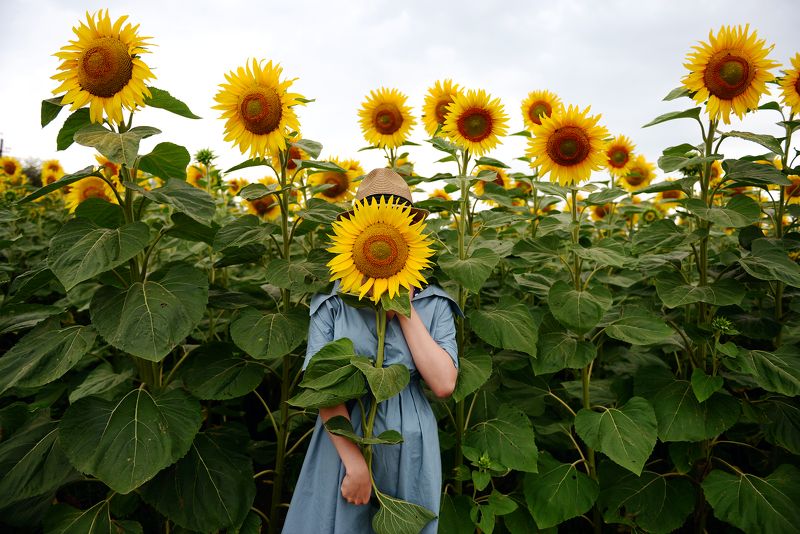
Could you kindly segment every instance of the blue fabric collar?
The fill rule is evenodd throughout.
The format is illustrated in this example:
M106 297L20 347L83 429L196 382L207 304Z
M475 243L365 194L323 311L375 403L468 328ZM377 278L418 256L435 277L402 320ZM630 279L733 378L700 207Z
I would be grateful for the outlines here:
M434 296L438 296L448 300L453 313L461 317L465 316L455 299L451 296L443 289L437 285L433 284L429 284L423 289L415 294L411 301L416 301ZM326 294L320 293L313 295L310 304L310 314L313 315L324 302L338 294L340 285L340 280L336 280L330 293Z

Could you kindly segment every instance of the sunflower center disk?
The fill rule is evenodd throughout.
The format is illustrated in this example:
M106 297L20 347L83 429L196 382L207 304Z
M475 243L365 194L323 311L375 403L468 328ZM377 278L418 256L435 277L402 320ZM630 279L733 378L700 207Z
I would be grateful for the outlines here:
M663 192L662 197L664 199L676 199L680 198L680 192L676 190L669 190Z
M378 222L366 228L356 240L353 247L353 261L360 272L371 278L387 278L400 272L405 265L409 254L408 246L399 231L391 225Z
M799 94L800 94L800 77L798 77L794 87L796 92Z
M641 184L644 180L645 176L641 171L635 170L626 176L625 179L628 184L632 186L637 186Z
M403 118L400 111L395 104L388 103L381 103L375 110L373 120L375 129L381 134L386 135L390 135L400 129L403 123Z
M126 86L132 77L133 64L127 46L117 39L112 37L99 37L90 46L83 51L79 59L78 80L81 87L92 95L100 97L112 97Z
M435 110L436 117L438 124L443 124L445 121L448 112L446 107L453 101L449 99L448 100L444 100L437 103Z
M297 164L294 160L302 160L302 153L300 149L296 147L292 146L289 150L289 159L287 165L287 170L293 170L297 168Z
M472 142L479 142L490 136L492 132L492 118L489 112L484 109L471 109L462 114L458 121L458 130L462 137Z
M9 175L13 175L17 172L17 168L16 164L12 161L6 161L3 165L4 172Z
M274 195L270 195L256 199L250 201L252 205L258 213L259 215L263 215L269 212L270 208L271 210L275 204L275 199Z
M590 151L590 140L582 128L574 126L566 126L556 130L549 138L547 144L547 153L554 162L562 166L569 166L579 164L585 160L588 156Z
M627 150L620 148L612 149L609 160L612 166L619 168L623 167L627 162L629 158L629 154Z
M730 53L726 51L721 51L711 57L704 73L704 82L710 93L718 98L728 100L740 95L747 90L755 76L755 70L747 59Z
M345 173L331 173L325 176L324 184L330 184L332 187L326 189L321 193L325 196L333 198L337 197L347 191L349 184L348 178Z
M83 200L90 198L106 198L105 190L101 187L95 186L89 186L84 189L82 194Z
M282 115L282 109L280 97L274 89L267 87L258 87L243 95L239 108L241 119L244 124L245 129L254 134L259 135L267 134L277 129L280 123Z
M532 104L529 109L529 119L536 124L541 125L541 118L543 115L548 117L552 114L552 109L550 105L545 102L539 101Z

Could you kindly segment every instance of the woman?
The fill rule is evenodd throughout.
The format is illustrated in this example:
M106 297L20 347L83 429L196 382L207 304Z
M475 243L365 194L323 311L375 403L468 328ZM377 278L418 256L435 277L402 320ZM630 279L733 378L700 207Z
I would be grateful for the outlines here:
M437 397L448 398L455 387L458 365L455 324L452 314L461 312L454 300L438 286L431 284L413 294L411 317L405 317L388 311L383 366L400 363L409 367L411 379L407 387L397 395L379 404L373 430L374 436L392 428L402 434L403 442L398 445L374 445L373 474L377 487L385 494L423 506L438 515L441 495L441 461L436 420L419 383L423 379ZM283 529L283 534L358 534L371 532L371 519L378 508L369 503L372 491L367 464L358 446L344 437L331 434L324 430L323 423L331 417L339 415L349 418L357 433L362 434L362 414L357 402L351 402L320 410ZM352 340L357 354L376 358L377 336L374 311L370 307L354 308L344 303L338 296L338 279L330 294L315 294L310 303L310 322L304 370L313 355L328 342L346 337ZM416 220L422 220L428 212L412 206L410 189L400 175L390 169L375 169L363 178L356 194L356 200L385 195L394 196L396 201L408 203ZM432 520L422 532L428 534L437 533L438 520Z

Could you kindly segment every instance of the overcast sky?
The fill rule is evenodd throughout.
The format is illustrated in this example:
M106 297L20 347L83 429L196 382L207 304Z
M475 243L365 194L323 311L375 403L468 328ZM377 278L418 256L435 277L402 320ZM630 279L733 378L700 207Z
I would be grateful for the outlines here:
M68 112L42 130L39 124L41 99L51 98L58 60L52 55L74 37L72 30L86 14L107 7L113 20L125 13L155 45L143 58L158 77L150 85L167 90L188 104L203 120L188 120L154 108L137 114L133 123L159 127L164 133L142 142L142 154L163 140L185 145L191 153L206 146L219 155L218 166L225 169L247 158L223 140L224 123L211 105L225 74L253 57L280 62L285 76L298 78L292 89L316 101L298 110L303 136L324 143L324 156L358 158L366 170L382 164L378 151L356 152L365 145L356 113L368 92L381 86L394 87L406 94L418 120L411 139L419 143L426 137L419 115L426 90L438 79L450 78L467 88L482 88L501 100L509 117L509 133L523 129L519 103L533 89L550 89L566 103L591 107L612 134L626 134L653 163L665 147L685 142L700 142L696 122L685 120L644 129L640 127L659 114L691 107L690 100L661 101L686 73L683 63L690 47L724 24L749 24L775 48L769 56L785 66L800 47L797 33L800 5L796 0L766 0L746 2L711 0L634 1L628 0L580 1L402 1L368 0L346 1L154 1L150 0L93 2L17 0L0 0L2 79L0 86L0 129L8 154L20 158L59 159L70 173L93 162L93 150L75 145L62 152L55 151L57 133ZM428 145L409 148L419 175L456 171L452 164L433 164L440 155ZM526 164L513 159L524 154L526 143L522 137L509 137L491 154L523 172ZM777 113L766 111L730 127L777 135ZM730 156L760 149L732 141L722 149ZM237 174L256 179L264 171L249 169Z

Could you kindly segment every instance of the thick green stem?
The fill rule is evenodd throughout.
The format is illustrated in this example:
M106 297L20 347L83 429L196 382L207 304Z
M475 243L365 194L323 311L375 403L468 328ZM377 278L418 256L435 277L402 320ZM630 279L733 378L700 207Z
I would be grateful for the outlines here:
M385 332L387 320L386 315L386 311L379 303L376 309L376 317L377 343L376 358L374 364L375 368L382 368L384 359ZM372 437L374 421L376 415L378 403L373 393L371 400L369 413L365 423L364 432L364 438L368 439ZM365 445L365 457L370 473L371 480L372 478L372 463L373 451L371 445Z
M466 259L467 249L465 242L467 230L467 220L470 207L469 202L469 181L466 174L469 161L469 153L465 151L462 158L459 162L459 176L461 180L460 203L460 211L458 225L458 253L460 261ZM454 469L458 472L463 464L463 453L462 446L465 428L465 400L461 400L455 404L455 438L456 442L454 462ZM456 322L459 359L463 357L466 346L465 318L458 316ZM459 283L458 296L458 303L461 310L465 309L468 291ZM454 490L457 495L462 494L464 483L460 480L455 480Z
M698 270L699 286L708 286L708 254L709 234L711 223L702 219L699 223L699 229L705 230L705 235L701 238L698 249ZM709 207L713 199L709 192L711 169L711 162L706 162L703 166L700 183L701 187L701 199L704 205ZM707 135L705 139L705 157L711 156L713 151L713 143L716 126L716 121L710 119ZM699 302L698 309L697 325L701 328L708 322L708 307L707 303ZM698 357L704 367L708 347L702 342L698 348Z

